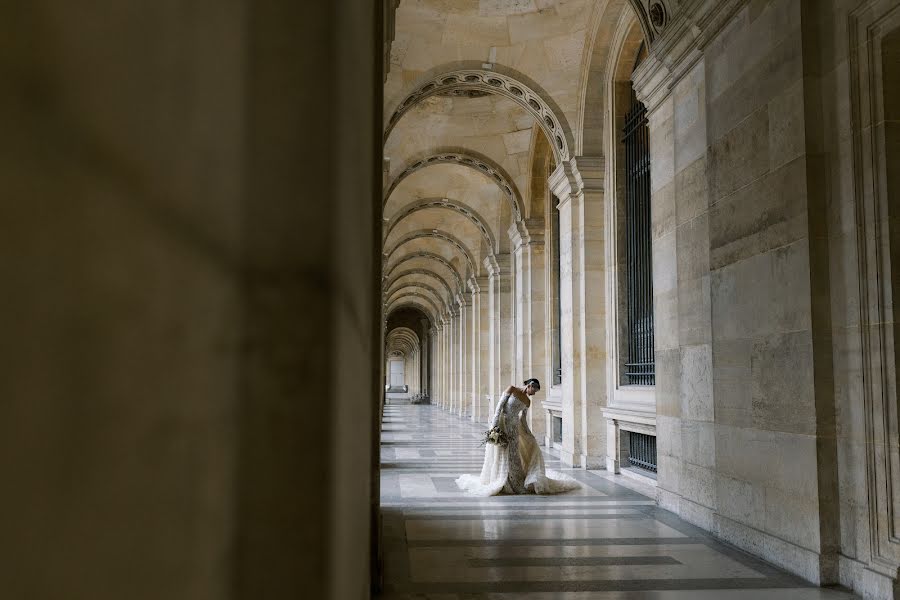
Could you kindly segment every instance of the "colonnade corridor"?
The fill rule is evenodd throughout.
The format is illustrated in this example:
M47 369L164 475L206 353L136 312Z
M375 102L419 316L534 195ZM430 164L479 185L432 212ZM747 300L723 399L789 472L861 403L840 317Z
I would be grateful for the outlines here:
M381 444L381 501L383 521L384 590L381 599L489 599L524 598L533 600L728 599L849 599L855 597L842 591L812 587L801 579L718 541L658 506L651 497L617 483L604 471L561 469L558 458L545 452L546 467L567 473L581 481L582 489L558 496L500 496L485 498L468 496L459 491L454 481L461 473L479 473L484 453L479 441L483 426L430 405L387 405L384 410Z

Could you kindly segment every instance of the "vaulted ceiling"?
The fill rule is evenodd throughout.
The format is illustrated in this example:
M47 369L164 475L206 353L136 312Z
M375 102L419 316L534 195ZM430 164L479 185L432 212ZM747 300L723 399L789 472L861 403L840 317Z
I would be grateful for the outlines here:
M435 320L467 285L469 278L487 275L484 260L491 255L510 252L509 228L522 218L542 219L542 203L530 201L536 163L550 153L556 165L581 152L585 106L597 95L592 74L605 59L609 33L623 16L634 19L628 0L401 0L395 15L395 33L384 91L384 153L387 163L384 203L384 290L387 313L399 306L414 304ZM599 119L591 117L587 124L592 128Z

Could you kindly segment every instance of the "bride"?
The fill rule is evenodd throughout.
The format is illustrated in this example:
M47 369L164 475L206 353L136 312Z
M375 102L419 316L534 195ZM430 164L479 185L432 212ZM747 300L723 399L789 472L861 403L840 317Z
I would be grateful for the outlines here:
M528 427L526 418L531 402L530 396L534 395L540 388L539 380L533 378L525 381L523 387L510 386L502 395L491 423L491 430L488 434L482 471L480 476L464 474L455 481L460 489L479 496L492 496L500 493L515 494L554 494L579 488L580 484L571 477L552 471L545 471L543 457L535 439Z

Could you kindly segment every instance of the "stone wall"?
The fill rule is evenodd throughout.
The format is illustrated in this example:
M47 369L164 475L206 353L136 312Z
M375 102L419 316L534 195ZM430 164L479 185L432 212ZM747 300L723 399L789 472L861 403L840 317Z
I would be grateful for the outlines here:
M877 108L897 89L888 65L900 13L892 2L793 2L776 0L691 6L690 20L702 26L688 33L686 13L674 15L636 75L639 94L650 110L652 173L660 504L722 537L820 584L841 582L871 598L893 598L899 556L892 531L897 448L896 425L878 425L897 413L892 339L891 295L885 289L892 263L875 255L892 256L883 237L893 233L884 218L893 200L886 167L891 164L889 110Z
M4 597L89 599L362 598L368 595L373 418L380 381L378 278L380 187L374 172L380 151L380 74L372 57L380 49L372 3L346 0L340 6L265 0L258 2L7 2L0 9L2 99L0 150L0 257L4 278L0 321L5 337L0 384L0 515ZM329 380L312 399L307 382ZM336 44L337 39L361 40L357 45Z

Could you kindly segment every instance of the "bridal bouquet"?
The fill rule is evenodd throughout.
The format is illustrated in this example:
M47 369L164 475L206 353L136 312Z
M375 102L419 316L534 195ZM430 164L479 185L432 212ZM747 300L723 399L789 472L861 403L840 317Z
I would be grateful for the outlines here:
M508 438L505 432L500 429L499 426L496 426L485 432L483 442L482 440L482 445L489 443L504 447L508 445Z

